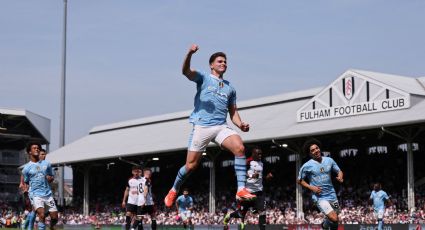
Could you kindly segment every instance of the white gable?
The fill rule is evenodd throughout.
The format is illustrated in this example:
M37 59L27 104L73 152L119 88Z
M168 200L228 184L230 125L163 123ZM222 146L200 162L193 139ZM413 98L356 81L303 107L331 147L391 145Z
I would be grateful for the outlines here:
M301 122L349 116L402 109L406 109L410 107L410 95L409 93L364 75L351 70L348 70L304 105L297 112L297 122Z

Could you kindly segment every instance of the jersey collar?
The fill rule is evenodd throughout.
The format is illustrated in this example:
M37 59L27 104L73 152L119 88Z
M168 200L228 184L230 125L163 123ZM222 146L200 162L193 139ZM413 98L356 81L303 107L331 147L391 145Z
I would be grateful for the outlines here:
M211 77L219 81L223 81L225 79L221 78L220 78L210 73L210 77Z

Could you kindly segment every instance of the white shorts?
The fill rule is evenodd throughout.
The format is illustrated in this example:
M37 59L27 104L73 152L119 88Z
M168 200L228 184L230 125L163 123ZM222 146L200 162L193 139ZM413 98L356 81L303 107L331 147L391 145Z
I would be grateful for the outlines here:
M320 211L326 215L327 215L333 211L336 211L334 212L339 213L339 206L338 201L337 201L319 200L317 203L317 207L318 207Z
M221 125L213 126L206 126L194 125L192 132L190 135L188 149L189 151L204 152L209 143L213 141L221 147L222 142L228 137L232 135L238 135L238 133L231 128L226 124Z
M377 210L379 211L374 211L375 217L378 219L383 219L384 215L384 210Z
M192 214L190 210L185 210L187 211L181 211L179 214L180 217L182 221L185 221L192 217Z
M45 208L47 205L49 213L50 212L57 212L58 210L56 206L55 202L52 196L48 196L50 197L34 197L30 198L32 204L35 210L36 210L39 208Z

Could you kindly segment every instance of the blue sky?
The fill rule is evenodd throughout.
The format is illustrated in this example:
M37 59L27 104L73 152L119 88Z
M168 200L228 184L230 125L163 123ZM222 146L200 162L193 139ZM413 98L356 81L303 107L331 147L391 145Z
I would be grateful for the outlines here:
M208 56L215 51L225 51L228 55L228 71L225 76L237 88L238 101L327 85L347 69L352 68L416 77L425 76L425 1L419 0L399 1L383 0L369 1L364 0L294 1L273 0L269 1L227 0L206 1L192 0L157 1L115 0L68 0L67 111L66 143L70 143L87 134L93 126L148 116L192 109L195 86L181 75L181 65L185 54L191 43L197 43L201 48L193 58L192 64L195 69L208 70ZM63 0L20 1L14 0L1 0L0 8L0 107L23 108L50 118L52 122L51 150L58 148L60 90Z

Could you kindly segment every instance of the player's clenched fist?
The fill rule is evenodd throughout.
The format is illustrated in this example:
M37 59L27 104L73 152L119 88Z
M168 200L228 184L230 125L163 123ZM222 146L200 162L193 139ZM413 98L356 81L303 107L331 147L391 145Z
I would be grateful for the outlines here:
M189 50L189 53L193 54L194 53L199 49L199 46L195 44L192 44Z
M249 124L242 122L240 126L240 130L244 132L248 132L250 127Z

